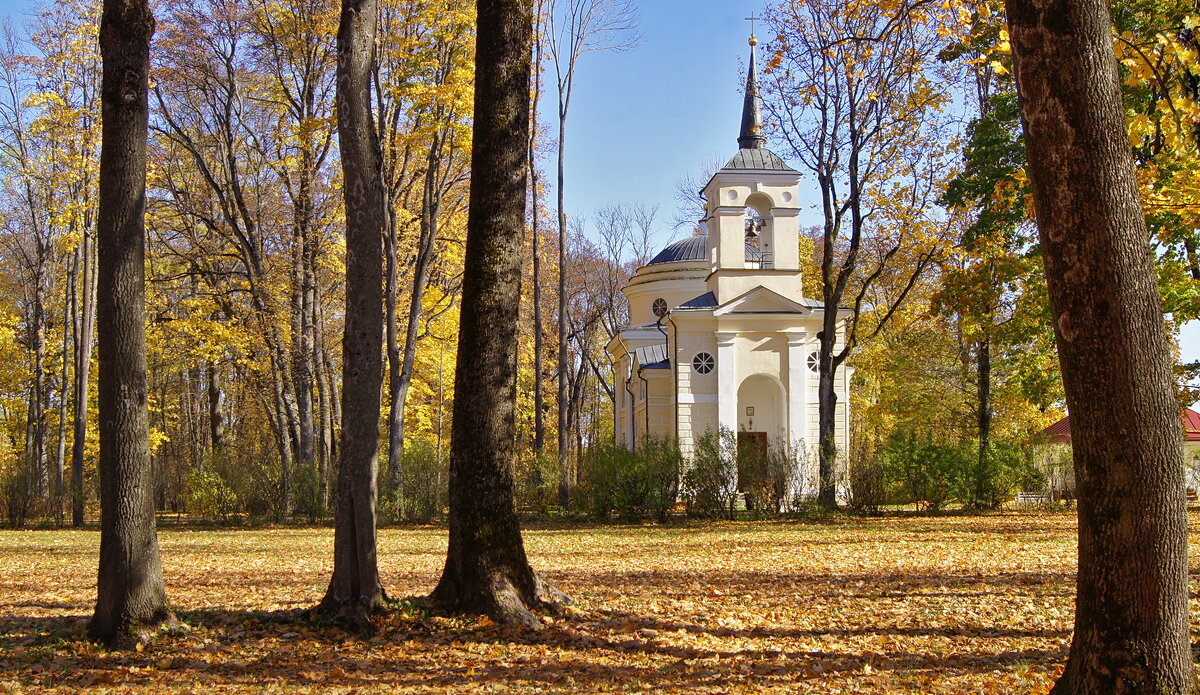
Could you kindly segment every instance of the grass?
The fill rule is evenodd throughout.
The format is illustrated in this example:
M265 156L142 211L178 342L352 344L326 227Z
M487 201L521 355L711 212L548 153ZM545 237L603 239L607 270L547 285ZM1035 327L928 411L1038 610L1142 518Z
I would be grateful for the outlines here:
M979 517L840 519L830 522L743 522L664 527L610 526L530 529L525 542L535 567L577 600L570 610L537 634L496 627L488 621L400 611L379 620L377 634L368 638L309 623L302 612L320 599L331 570L331 529L165 530L160 533L169 598L188 628L180 635L162 636L139 652L107 653L82 639L95 588L96 531L0 531L0 693L414 692L581 693L1003 693L1047 691L1065 660L1072 620L1075 553L1073 515L1002 515ZM423 595L435 584L445 552L444 530L382 529L379 540L383 581L392 598Z

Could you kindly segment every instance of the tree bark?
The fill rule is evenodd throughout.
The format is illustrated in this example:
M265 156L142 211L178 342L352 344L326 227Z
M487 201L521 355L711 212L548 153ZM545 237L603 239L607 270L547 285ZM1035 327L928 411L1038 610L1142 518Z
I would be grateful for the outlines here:
M377 0L343 0L338 34L337 103L339 141L342 159L347 227L346 264L347 272L343 373L343 425L335 520L334 572L318 611L354 614L359 619L382 608L386 597L378 573L376 534L376 481L381 403L383 324L383 260L382 243L387 216L382 171L382 154L372 118L370 80L377 21Z
M401 355L399 339L399 321L398 317L399 285L398 255L399 233L389 204L388 226L384 234L386 275L385 282L385 304L386 348L388 368L388 479L389 483L387 492L392 502L392 521L399 522L404 518L403 440L404 419L403 414L406 393L402 393L401 382Z
M53 499L53 514L57 525L62 526L64 518L64 503L66 499L65 470L67 427L67 421L69 405L68 396L69 392L72 336L72 315L74 311L73 303L75 295L74 280L75 276L73 263L68 263L66 271L67 281L62 318L62 335L59 392L57 438L57 447L55 461L55 481Z
M993 497L989 468L991 423L992 417L991 390L991 339L985 336L978 341L976 359L978 407L977 412L978 435L979 441L974 501L976 508L992 507Z
M1172 364L1121 101L1108 7L1102 0L1010 0L1006 2L1036 208L1066 399L1072 418L1073 454L1078 497L1079 551L1075 629L1066 670L1051 692L1057 695L1107 693L1192 693L1193 671L1188 628L1187 523L1179 407L1173 395Z
M389 334L389 365L393 371L389 380L392 410L389 420L389 456L395 456L394 463L389 460L395 520L400 521L403 515L403 488L402 463L406 422L405 415L406 398L412 382L425 295L432 265L435 258L435 248L441 204L441 192L438 175L442 160L442 133L435 132L426 156L418 242L412 275L409 309L406 320L402 356L397 363L390 362L395 334Z
M333 467L333 401L337 396L335 388L324 365L326 348L325 329L321 310L323 306L322 294L318 285L315 292L313 321L314 331L314 352L313 363L316 380L319 407L318 472L320 491L320 508L327 511L330 507L331 471Z
M97 605L88 629L93 638L118 646L146 626L174 619L167 606L155 525L152 470L148 441L144 307L144 230L149 51L154 22L147 0L105 0L100 33L103 68L101 103L103 114L98 228L99 272L98 288L101 526Z
M835 379L837 364L834 353L834 342L836 338L836 312L827 309L818 346L819 369L818 378L818 502L825 510L838 510L836 487L836 472L837 450L835 436L837 397L835 389ZM838 305L826 303L826 307Z
M450 470L449 543L445 568L431 599L450 610L487 614L500 623L541 626L530 609L544 605L549 588L541 585L526 558L514 498L515 419L517 331L521 277L521 248L527 192L530 64L532 31L532 0L478 0L473 140L467 244L456 374Z
M42 241L40 237L36 242L39 246L37 269L34 274L33 303L29 327L29 337L34 360L31 382L26 441L26 453L29 470L30 492L40 500L47 495L48 475L45 447L46 429L45 412L46 408L45 340L46 322L43 275L48 267L45 253L41 249Z
M223 456L225 447L225 393L221 385L221 379L218 365L213 362L206 362L207 378L207 417L209 428L209 445L211 453Z
M535 123L531 124L528 150L530 189L528 195L530 202L530 222L532 238L532 276L531 285L532 297L534 358L533 369L534 436L533 449L536 456L540 458L545 446L545 422L543 385L544 355L544 335L542 325L542 276L540 215L539 204L539 173L534 159L536 150L538 129L536 120L541 96L541 80L542 40L540 36L533 41L533 63L531 71L531 113ZM532 470L533 486L540 492L543 482L541 477L540 460L535 460ZM544 0L537 0L535 20L540 27Z
M90 370L95 310L96 277L92 234L85 228L80 253L80 277L76 285L78 299L76 303L79 313L76 335L77 345L74 352L75 357L72 459L72 525L79 528L84 524L86 493L84 487L84 459L87 430L90 382Z
M570 504L570 481L568 471L568 426L567 421L568 399L568 351L566 285L567 265L566 254L567 232L567 216L565 210L564 180L565 176L565 128L567 112L566 103L560 99L557 177L558 261L558 318L557 393L558 435L557 439L559 476L558 493L558 504L565 508Z

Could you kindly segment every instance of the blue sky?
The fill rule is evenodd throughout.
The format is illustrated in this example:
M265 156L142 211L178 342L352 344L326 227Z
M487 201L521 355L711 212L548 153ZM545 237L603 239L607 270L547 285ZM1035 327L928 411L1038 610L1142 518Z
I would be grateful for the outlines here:
M580 60L566 139L567 177L565 186L568 215L585 218L602 205L642 203L659 206L658 244L663 246L673 233L666 224L674 213L676 183L683 175L700 169L704 160L729 158L736 150L749 25L744 19L762 8L764 3L750 0L643 0L637 3L643 42L626 53L597 52L584 55ZM1184 362L1200 359L1200 321L1183 328L1181 339ZM0 0L0 14L18 19L37 4L32 0ZM545 124L553 136L553 107L546 111ZM553 173L553 161L542 163L548 175ZM553 92L546 91L547 102L553 102Z
M683 175L700 169L703 161L717 158L723 162L736 153L749 29L747 18L753 9L761 11L762 3L701 0L687 2L662 0L639 3L642 44L626 53L592 52L580 58L566 136L567 176L565 188L569 215L586 216L604 204L642 203L659 206L659 220L668 221L674 212L676 183ZM556 136L553 107L545 110L543 120L550 136ZM659 231L663 243L671 235L664 222ZM553 172L553 162L546 161L547 174ZM552 87L546 96L553 101Z
M674 192L678 178L715 157L723 161L736 152L749 27L744 18L764 6L761 2L646 0L639 4L643 44L626 54L592 53L581 58L568 126L566 191L568 214L585 216L603 204L640 202L660 206L659 220L669 221L676 206ZM1186 362L1200 359L1200 322L1193 321L1181 330L1181 359ZM663 223L658 232L664 243L672 232ZM546 162L547 173L552 173L553 162ZM553 120L553 111L546 111L546 120Z

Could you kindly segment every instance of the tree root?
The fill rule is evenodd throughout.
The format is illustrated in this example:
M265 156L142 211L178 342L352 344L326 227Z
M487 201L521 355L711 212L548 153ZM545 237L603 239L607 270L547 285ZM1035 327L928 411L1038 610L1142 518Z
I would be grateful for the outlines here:
M431 602L449 612L486 615L498 624L540 630L544 625L534 611L544 611L561 616L563 607L573 601L569 596L544 580L534 572L532 591L523 591L507 577L503 575L494 576L483 591L465 592L462 587L450 585L444 582L438 586L430 596Z
M561 614L563 607L575 601L568 595L543 579L540 574L535 573L535 593L538 600L542 607L556 614Z
M94 622L89 625L89 634L92 639L110 649L116 651L136 650L140 645L149 644L158 634L175 634L182 631L183 626L173 612L168 609L164 609L153 616L143 620L124 618L111 628L111 633Z
M327 592L320 603L309 611L309 618L320 621L332 621L346 626L359 633L369 635L375 633L375 628L371 621L371 617L386 614L389 609L389 599L384 588L380 585L372 596L361 596L353 599L331 591Z

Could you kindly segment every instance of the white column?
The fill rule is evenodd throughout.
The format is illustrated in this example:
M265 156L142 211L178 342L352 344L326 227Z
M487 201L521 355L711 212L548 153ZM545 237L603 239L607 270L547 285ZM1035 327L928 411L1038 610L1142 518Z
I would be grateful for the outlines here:
M788 358L788 412L789 416L788 445L795 446L805 439L807 434L808 366L805 346L807 337L806 332L787 332Z
M715 334L717 346L717 358L716 363L718 382L718 422L720 427L727 428L736 435L738 428L738 393L737 364L735 344L737 332L717 331Z
M633 400L628 390L630 376L628 372L633 358L628 353L622 361L618 379L614 383L619 389L619 395L622 423L622 442L626 449L633 451L636 445L633 433Z
M722 454L732 468L727 473L726 479L730 484L729 495L736 492L737 471L736 454L736 440L738 429L738 382L736 344L737 333L728 331L716 331L718 383L718 445L722 450ZM727 429L732 433L733 441L729 442L720 437L720 430Z
M787 332L788 358L787 388L788 392L788 440L786 444L795 459L796 469L793 473L794 488L787 493L788 499L799 493L807 493L804 487L807 478L805 469L807 461L806 448L808 428L808 379L809 373L806 350L807 333L803 331Z

